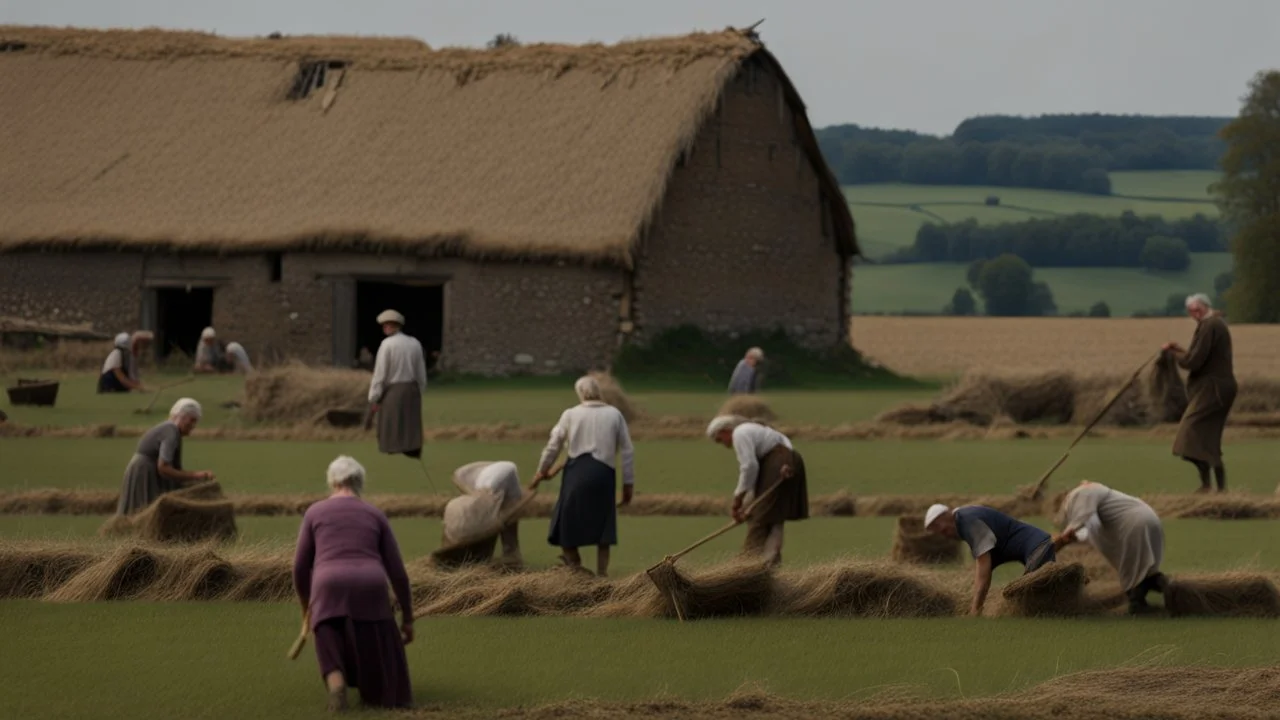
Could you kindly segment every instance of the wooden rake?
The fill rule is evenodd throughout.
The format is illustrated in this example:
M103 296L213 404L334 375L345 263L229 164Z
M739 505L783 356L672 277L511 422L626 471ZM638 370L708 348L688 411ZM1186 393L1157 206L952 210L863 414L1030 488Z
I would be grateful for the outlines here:
M134 412L138 414L149 414L153 409L155 404L158 400L163 392L194 381L196 379L193 374L181 380L170 383L160 387L156 390L150 402L143 408L136 409Z
M792 477L792 472L787 472L780 481L772 486L759 496L743 511L741 520L735 520L676 553L666 556L662 561L647 569L646 573L662 595L670 597L678 618L682 623L685 619L685 614L678 594L680 581L679 575L675 568L675 563L690 552L723 535L746 522L755 508L763 501L768 498L782 485Z
M1036 484L1027 492L1020 492L1019 496L1036 501L1042 500L1050 477L1066 462L1072 451L1102 419L1136 381L1144 370L1160 356L1158 352L1142 363L1095 416L1075 438L1068 447L1064 453L1040 478Z

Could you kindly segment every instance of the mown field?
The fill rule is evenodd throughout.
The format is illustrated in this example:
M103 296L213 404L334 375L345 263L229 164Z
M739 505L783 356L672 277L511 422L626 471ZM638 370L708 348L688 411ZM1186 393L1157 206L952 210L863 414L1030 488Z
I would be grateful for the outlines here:
M1149 358L1166 342L1174 341L1187 347L1195 326L1186 318L1103 319L1081 318L989 318L855 317L850 324L854 345L870 357L899 373L924 377L952 377L973 369L997 372L1038 372L1061 369L1084 373L1125 374ZM1280 378L1280 325L1231 325L1235 373L1240 377Z
M1212 171L1172 171L1112 173L1113 196L1102 196L1021 188L885 184L851 186L844 189L857 223L859 240L864 253L874 259L911 245L920 226L927 222L944 224L973 219L985 225L1080 213L1115 216L1127 211L1176 219L1202 214L1215 218L1218 212L1207 187L1218 178ZM1035 278L1049 283L1061 314L1086 310L1098 301L1107 301L1114 317L1162 307L1168 295L1212 291L1214 277L1232 267L1229 253L1196 253L1189 271L1178 273L1154 272L1125 268L1037 268ZM856 270L852 303L856 313L939 312L957 287L965 287L964 265L934 264L902 265L860 264ZM985 199L992 194L1000 198L999 206L986 206Z
M421 717L490 716L500 708L578 700L722 699L746 688L795 699L846 701L909 688L913 696L956 699L1015 692L1069 672L1139 663L1248 667L1280 663L1275 620L942 618L929 620L748 618L681 623L655 619L443 616L422 617L408 657ZM0 697L0 718L194 717L300 718L320 715L324 699L311 649L291 663L283 655L297 633L298 610L292 603L128 601L68 604L25 600L0 600L0 671L10 682ZM920 440L796 441L806 458L811 496L844 490L854 495L1006 494L1040 476L1068 441L1054 439L933 441ZM1086 325L1067 333L1090 352L1055 354L1047 338L1070 345L1054 325L987 330L975 320L953 332L905 319L856 318L858 344L892 366L941 378L956 375L966 358L1024 369L1047 363L1115 372L1117 362L1159 336L1190 332L1182 320L1142 330ZM369 494L426 495L433 489L411 459L379 455L368 436L356 439L278 441L189 438L183 453L187 468L213 469L229 494L322 494L324 467L337 453L353 454L367 466ZM115 491L137 438L0 438L0 492L46 488ZM431 387L424 401L430 428L477 426L548 428L573 400L569 386L523 383ZM1280 573L1280 521L1168 520L1165 569L1175 574L1243 569ZM1168 434L1092 438L1079 447L1050 488L1057 491L1086 476L1135 493L1178 493L1194 487L1194 472L1169 454ZM733 455L706 440L643 440L636 442L637 492L729 496L737 478ZM784 557L788 570L840 560L885 558L893 541L894 517L817 517L788 527ZM38 426L143 426L159 422L178 390L165 394L150 416L135 413L151 396L97 396L90 375L68 373L57 409L34 411L0 404L15 422ZM775 409L789 423L828 425L866 421L886 408L935 396L937 386L812 390L770 394ZM636 573L725 523L726 517L621 516L611 575ZM106 551L118 542L97 537L103 516L0 515L0 544L9 548L55 542ZM436 491L447 492L451 469L478 459L513 459L526 482L542 445L537 441L429 441L425 453ZM1259 439L1228 443L1233 490L1270 495L1278 481L1276 441ZM709 416L723 398L721 389L651 389L637 381L632 397L650 415ZM217 552L290 552L300 518L295 516L236 518L241 538ZM222 402L240 397L240 380L214 377L181 388L207 406L206 427L253 428ZM440 543L439 519L406 517L391 521L407 559L422 559ZM520 542L530 569L554 567L559 550L546 545L547 518L523 520ZM1263 371L1279 364L1267 332L1236 328L1237 358ZM742 539L740 528L690 555L681 566L704 567L732 559ZM997 572L997 587L1018 576L1017 567ZM1047 528L1049 517L1030 519Z

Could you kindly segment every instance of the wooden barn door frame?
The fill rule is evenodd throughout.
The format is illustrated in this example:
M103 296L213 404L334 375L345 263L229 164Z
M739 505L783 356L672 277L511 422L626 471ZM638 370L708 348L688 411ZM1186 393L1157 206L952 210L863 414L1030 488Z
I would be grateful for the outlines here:
M417 274L363 274L320 276L331 281L333 286L332 316L333 320L332 343L333 365L340 367L353 367L356 357L357 322L356 311L356 291L358 282L376 282L441 287L442 319L440 355L442 362L448 357L452 310L452 276L436 273Z

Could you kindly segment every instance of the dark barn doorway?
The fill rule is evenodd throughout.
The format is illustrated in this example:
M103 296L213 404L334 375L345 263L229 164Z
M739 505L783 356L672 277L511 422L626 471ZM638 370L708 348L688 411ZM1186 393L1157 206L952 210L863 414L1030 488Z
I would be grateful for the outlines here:
M419 340L423 348L429 373L435 370L443 344L444 320L444 286L438 282L400 283L372 281L357 281L356 286L356 355L358 364L372 368L372 361L384 336L381 326L376 321L377 314L392 308L405 316L406 322L403 332Z
M208 287L187 288L156 288L156 352L161 360L168 357L177 350L189 357L194 357L202 330L212 324L214 288Z

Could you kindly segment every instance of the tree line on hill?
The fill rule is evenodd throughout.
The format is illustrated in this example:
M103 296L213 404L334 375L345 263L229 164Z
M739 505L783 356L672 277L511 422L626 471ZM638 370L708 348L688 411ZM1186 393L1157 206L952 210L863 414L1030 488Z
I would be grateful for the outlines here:
M857 125L836 125L815 131L825 159L842 184L897 182L916 184L983 185L1038 188L1106 195L1112 193L1108 171L1131 170L1215 169L1225 146L1216 134L1230 121L1226 118L1095 115L1051 115L1036 117L985 116L963 120L950 137L941 138L911 131L864 128Z
M945 225L926 223L919 228L912 246L900 250L879 261L885 263L940 262L969 262L994 258L1006 254L1018 257L1033 267L1141 267L1160 270L1185 270L1189 265L1191 252L1221 252L1227 250L1226 234L1218 221L1200 214L1184 219L1170 221L1158 216L1141 217L1128 210L1117 218L1085 214L1033 219L1022 222L982 226L972 219Z
M970 264L966 272L967 287L957 288L950 301L941 311L942 315L968 316L979 315L978 298L982 300L982 314L990 316L1010 316L1017 317L1058 315L1058 308L1048 283L1034 280L1034 269L1024 260L1012 254L1005 254L991 259L979 259ZM1180 316L1185 313L1185 294L1171 294L1166 299L1164 306L1135 312L1134 317ZM1214 282L1214 305L1225 309L1227 294L1234 281L1234 273L1230 271L1218 274ZM1097 301L1086 311L1073 311L1069 316L1092 317L1112 317L1112 310L1105 301Z

